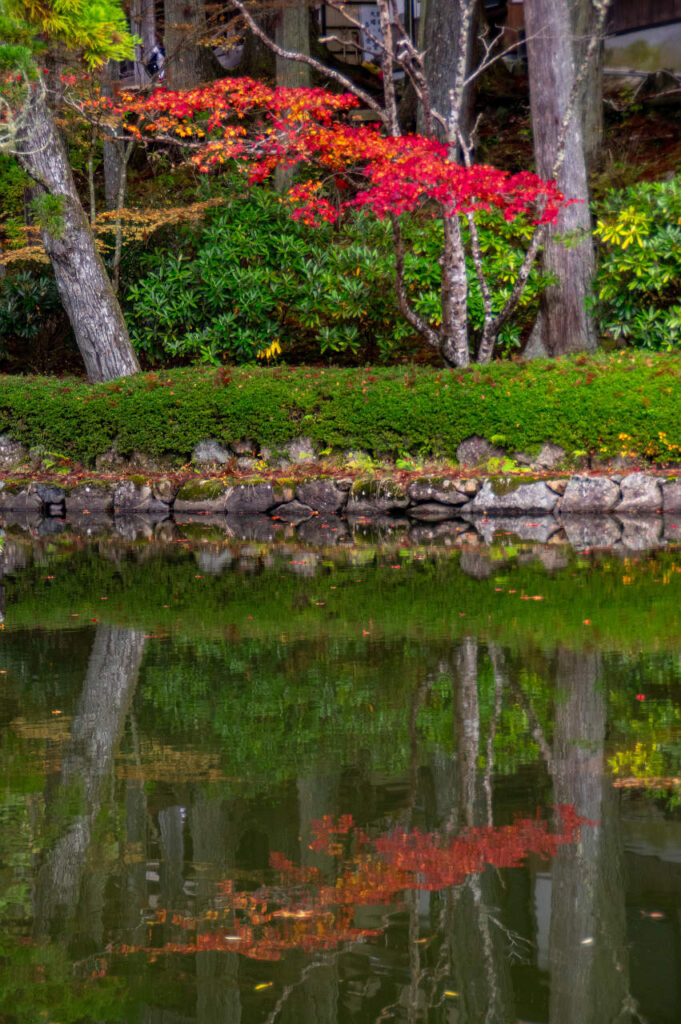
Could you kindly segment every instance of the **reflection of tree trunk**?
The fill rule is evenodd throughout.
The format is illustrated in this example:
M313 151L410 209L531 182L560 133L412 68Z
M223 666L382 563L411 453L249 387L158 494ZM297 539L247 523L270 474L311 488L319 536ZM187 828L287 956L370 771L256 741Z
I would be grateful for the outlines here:
M477 769L480 736L478 690L478 652L477 641L471 637L465 637L458 654L454 704L456 748L458 756L461 785L461 796L459 807L462 823L469 827L475 825L476 795L478 786Z
M221 800L207 799L203 790L197 787L195 798L191 802L188 816L197 889L196 894L199 912L211 907L216 892L215 880L227 877L227 861L228 857L226 837L230 829L227 805ZM239 983L239 955L235 952L222 952L204 951L195 957L196 987L196 1024L239 1023L241 1019L241 1005Z
M173 805L159 811L158 820L162 853L160 866L161 898L162 905L167 908L177 908L183 905L185 847L184 838L184 808L178 805Z
M47 853L37 880L34 901L35 928L38 934L45 934L60 921L71 917L76 908L94 823L101 805L104 786L112 771L113 761L129 704L134 691L145 642L142 632L100 625L97 629L83 689L72 725L71 739L63 756L61 775L55 798L50 801L46 815L49 825L61 831L55 844Z
M557 684L561 693L556 711L554 741L554 797L557 804L574 804L577 813L598 824L583 828L580 842L561 847L553 863L550 936L549 940L551 973L550 1024L623 1024L631 1019L626 1007L628 976L625 943L624 887L622 877L622 851L618 833L615 794L604 774L604 744L606 721L605 695L597 686L600 670L599 654L558 651Z
M514 1021L512 987L504 934L491 919L491 908L498 905L497 878L490 868L480 874L471 874L463 884L447 893L446 914L451 967L460 996L459 1007L462 1020L490 1024L503 1024ZM475 638L464 638L458 653L453 697L455 740L457 753L459 785L458 822L467 828L479 826L492 797L483 801L484 781L477 770L480 745L480 711L478 691L478 646ZM453 811L452 822L457 820Z
M282 1024L298 1024L309 1021L318 1024L336 1024L338 1011L338 978L337 961L334 956L327 963L321 962L313 969L304 968L303 961L295 960L300 981L295 978L291 991L283 1003L278 1020ZM338 778L334 776L306 776L297 779L300 843L300 861L302 866L323 868L328 865L328 858L308 848L312 838L310 823L332 812L338 801Z

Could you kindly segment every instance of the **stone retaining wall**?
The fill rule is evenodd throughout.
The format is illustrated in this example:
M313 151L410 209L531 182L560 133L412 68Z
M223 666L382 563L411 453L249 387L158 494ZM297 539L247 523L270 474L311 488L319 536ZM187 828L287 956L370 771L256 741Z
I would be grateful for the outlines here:
M634 515L681 512L681 480L638 472L627 475L597 476L578 474L565 478L521 482L516 478L467 479L450 477L421 477L404 484L390 478L353 480L347 479L317 478L283 485L267 481L227 484L215 477L178 486L166 477L148 482L128 478L115 484L88 482L67 490L43 482L14 487L0 482L0 512L29 512L58 517L96 513L134 514L151 513L164 515L194 513L234 515L265 514L295 526L319 514L353 517L404 516L421 523L436 523L462 516L586 515L595 514Z

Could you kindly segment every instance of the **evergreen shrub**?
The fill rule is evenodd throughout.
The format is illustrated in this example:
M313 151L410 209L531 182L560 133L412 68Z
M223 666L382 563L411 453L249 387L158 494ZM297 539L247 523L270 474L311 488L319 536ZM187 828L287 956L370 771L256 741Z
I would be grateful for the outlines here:
M586 450L610 457L624 452L662 461L678 461L681 454L681 365L674 356L621 352L609 357L602 355L516 364L507 361L468 370L436 370L428 367L352 368L184 368L148 373L104 385L90 385L76 379L0 376L0 434L92 465L97 455L114 446L123 456L137 450L186 462L198 441L211 437L224 442L246 437L275 449L300 436L308 436L319 450L361 449L376 455L402 453L454 458L460 442L474 434L487 437L510 452L535 451L546 441L561 445L569 456Z
M681 276L681 177L669 181L640 183L624 189L610 191L597 208L598 219L595 236L601 241L595 310L600 330L603 335L638 348L657 350L675 350L681 341L681 306L678 283Z

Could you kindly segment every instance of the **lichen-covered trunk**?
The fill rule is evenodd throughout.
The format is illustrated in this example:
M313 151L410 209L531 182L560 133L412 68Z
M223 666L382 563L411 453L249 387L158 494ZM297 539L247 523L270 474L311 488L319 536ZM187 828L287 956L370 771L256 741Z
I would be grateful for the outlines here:
M441 336L442 340L441 354L448 365L462 367L468 366L470 360L468 336L468 308L467 304L468 288L464 248L458 216L444 216L444 245L441 298L442 318Z
M565 139L565 156L557 178L558 185L568 198L577 201L561 210L557 224L549 232L542 258L542 269L558 282L545 290L541 303L537 342L541 353L551 356L596 349L597 342L594 324L586 304L591 294L595 263L589 208L589 197L580 109L577 102ZM536 170L541 177L551 179L561 137L563 121L569 106L571 92L576 73L569 0L526 0L524 7L526 28L532 123ZM560 239L569 235L569 245Z
M306 3L299 0L285 0L278 16L274 41L284 50L310 55L309 9ZM311 70L309 66L298 61L287 60L276 54L276 85L283 87L311 87ZM275 172L275 188L282 193L292 185L294 168L279 165Z
M25 128L19 141L18 159L25 171L49 194L62 199L63 211L57 237L46 229L42 229L42 242L51 262L60 296L69 319L90 381L101 382L139 373L140 367L130 341L122 313L96 246L88 220L78 197L69 163L52 115L43 96L36 94L28 110Z

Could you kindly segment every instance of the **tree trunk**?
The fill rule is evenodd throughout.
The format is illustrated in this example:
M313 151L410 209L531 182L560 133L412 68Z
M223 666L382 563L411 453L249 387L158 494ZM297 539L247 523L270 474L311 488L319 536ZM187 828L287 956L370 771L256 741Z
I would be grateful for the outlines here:
M165 28L164 36L166 79L169 90L191 89L208 80L214 78L212 55L205 47L197 44L206 35L207 27L204 0L164 0Z
M289 51L310 55L310 38L309 9L304 0L285 0L277 22L275 40L280 47ZM311 86L311 70L309 66L300 62L288 60L276 55L276 86L291 88ZM292 184L294 168L278 166L275 171L274 181L275 187L280 193L286 191Z
M310 40L309 9L304 0L285 0L281 10L276 29L275 41L282 49L310 56ZM311 83L311 70L309 66L300 62L288 60L276 55L276 82L278 86L291 87L309 87Z
M455 84L457 64L459 60L460 8L459 0L426 0L421 9L419 40L419 50L425 52L425 72L430 91L432 108L448 119L452 111L451 94ZM465 134L469 131L472 121L474 90L469 86L465 91L461 110L460 125ZM473 43L479 16L479 0L467 0L474 8L468 42L467 67L471 69L474 53ZM424 111L420 107L417 112L417 132L425 135ZM441 128L436 125L435 134L443 142L445 137Z
M106 210L111 211L117 208L122 161L121 156L121 144L114 140L105 138L103 142L103 166ZM109 61L102 74L101 91L103 96L112 97L120 78L118 62Z
M44 227L41 233L43 244L52 264L60 297L70 321L90 382L106 381L138 373L140 368L129 338L124 319L97 249L88 220L78 197L68 159L53 118L42 96L36 95L29 108L25 128L19 141L18 159L22 167L47 193L62 200L63 206L60 229L57 237Z
M557 282L544 291L535 339L542 354L553 356L596 348L597 342L593 321L586 308L595 268L584 145L580 115L580 104L577 102L567 133L564 159L557 178L558 185L567 197L578 201L561 210L557 225L549 231L542 258L543 272L554 276ZM542 178L552 178L564 120L576 72L573 50L569 0L526 0L524 7L527 42L531 111L536 170ZM562 243L559 235L571 235L568 245Z
M597 170L600 164L603 140L603 42L602 39L590 64L583 91L583 99L579 106L579 116L582 126L587 172L590 174ZM580 67L585 57L589 40L597 28L598 14L591 0L574 0L571 10L572 25L574 38L574 56L576 69Z

